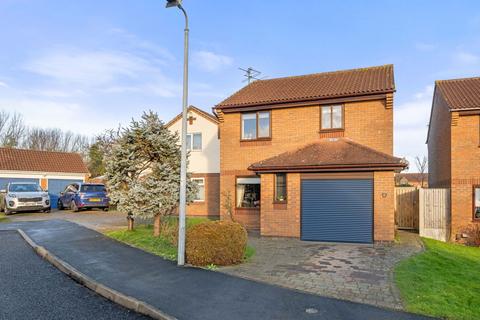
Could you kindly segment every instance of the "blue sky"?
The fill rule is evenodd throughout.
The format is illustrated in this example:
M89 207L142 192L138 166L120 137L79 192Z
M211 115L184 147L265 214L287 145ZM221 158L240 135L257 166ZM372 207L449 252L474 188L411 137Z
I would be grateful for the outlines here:
M480 1L312 1L213 1L183 0L191 18L191 48L190 103L207 110L244 85L240 67L253 66L269 78L394 63L397 92L395 98L395 154L409 158L426 153L425 138L434 80L473 76L478 76L480 69ZM143 110L154 109L166 120L178 113L181 107L183 17L177 9L164 9L164 0L101 0L66 1L54 0L0 0L0 109L21 112L29 125L44 127L55 127L93 135L139 116Z

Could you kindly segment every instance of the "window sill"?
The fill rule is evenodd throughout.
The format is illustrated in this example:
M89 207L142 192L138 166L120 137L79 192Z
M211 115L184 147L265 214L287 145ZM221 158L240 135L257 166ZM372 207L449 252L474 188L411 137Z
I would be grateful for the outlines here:
M260 210L260 207L236 207L236 210L254 211Z
M262 138L250 139L240 139L240 142L248 142L265 141L270 141L273 139L270 137L266 138Z
M319 133L325 133L338 132L342 132L346 130L343 128L339 128L337 129L323 129L319 130L318 134Z
M194 200L193 203L196 204L200 204L205 203L205 200Z

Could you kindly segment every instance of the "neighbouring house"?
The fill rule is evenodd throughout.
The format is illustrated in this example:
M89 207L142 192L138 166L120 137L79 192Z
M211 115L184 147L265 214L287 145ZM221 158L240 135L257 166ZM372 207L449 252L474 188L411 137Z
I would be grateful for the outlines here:
M232 200L233 218L250 229L258 229L263 236L280 236L300 238L304 240L370 243L374 241L394 241L394 202L395 188L394 173L406 168L406 163L393 155L393 95L395 91L393 65L374 67L256 81L248 85L217 105L214 109L220 122L220 186L222 197L222 218L226 218L225 202L227 193Z
M471 227L475 225L480 226L480 77L471 78L436 81L434 93L427 141L429 160L429 187L434 188L450 188L451 239L458 238L461 233L465 233L465 228Z
M51 198L52 208L56 208L59 194L64 191L66 186L72 183L79 182L84 182L89 176L89 171L80 154L74 153L31 150L10 148L0 148L0 189L5 189L8 182L35 182L40 184L43 189L48 190Z
M192 180L196 181L199 187L195 200L187 208L187 215L196 216L201 216L218 217L220 204L220 143L218 129L218 119L213 115L193 106L188 107L187 126L187 148L190 153L189 159L188 170L191 175ZM182 118L182 114L179 114L165 125L172 131L181 134Z
M396 186L401 187L408 187L427 188L428 186L428 173L396 173L395 178Z

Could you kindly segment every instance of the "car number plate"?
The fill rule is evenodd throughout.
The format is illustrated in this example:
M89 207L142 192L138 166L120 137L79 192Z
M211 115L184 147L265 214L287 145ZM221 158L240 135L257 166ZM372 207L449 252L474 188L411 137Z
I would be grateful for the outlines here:
M99 198L90 198L90 202L101 202L101 199Z

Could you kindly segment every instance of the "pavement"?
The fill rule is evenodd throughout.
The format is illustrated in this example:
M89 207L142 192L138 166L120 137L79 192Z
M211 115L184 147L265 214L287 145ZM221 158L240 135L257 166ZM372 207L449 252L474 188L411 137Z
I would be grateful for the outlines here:
M127 224L126 215L117 211L111 210L107 212L96 210L74 212L70 210L54 210L50 213L30 212L32 213L16 213L7 217L9 221L14 222L37 221L42 221L59 219L74 222L88 228L102 232L108 230L126 228ZM147 223L151 221L143 221L137 217L136 223Z
M145 302L169 315L178 319L307 319L353 319L357 320L368 319L429 319L422 316L380 308L368 305L318 296L274 285L262 283L207 270L187 267L178 267L173 263L153 255L110 239L97 232L71 222L59 220L33 222L17 222L0 225L0 229L21 229L39 245L44 247L52 253L92 279L124 294Z
M308 242L290 238L278 238L250 236L248 243L256 249L256 254L251 261L235 266L220 268L219 271L234 275L300 290L323 296L327 296L394 309L402 310L403 306L401 298L394 281L393 273L395 265L400 261L424 250L418 234L399 230L399 242L392 244L383 244L367 245L332 243Z
M16 231L0 231L0 319L88 319L149 319L124 308L92 292L88 289L78 284L47 262L40 258Z

